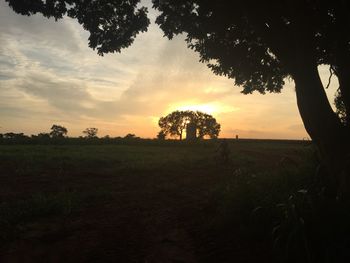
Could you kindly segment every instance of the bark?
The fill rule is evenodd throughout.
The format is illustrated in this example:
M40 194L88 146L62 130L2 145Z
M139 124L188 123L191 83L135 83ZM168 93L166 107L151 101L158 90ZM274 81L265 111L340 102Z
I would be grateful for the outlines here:
M347 143L349 134L347 134L339 119L332 109L325 92L324 88L320 79L316 64L304 61L293 72L293 76L296 86L297 105L306 130L312 139L318 145L323 162L328 169L328 174L331 176L329 181L328 190L329 195L343 195L348 192L350 192L350 188L344 180L348 181L349 176L345 174L345 179L340 177L344 172L346 160L348 153ZM344 188L344 183L347 186Z

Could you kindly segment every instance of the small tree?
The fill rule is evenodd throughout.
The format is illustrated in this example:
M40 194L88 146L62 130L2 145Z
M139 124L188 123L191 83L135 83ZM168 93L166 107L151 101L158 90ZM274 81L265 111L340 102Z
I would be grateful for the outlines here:
M165 140L166 136L165 132L161 130L161 132L160 130L158 134L157 135L157 139L160 140Z
M86 136L86 138L97 138L98 129L97 128L93 128L93 127L91 128L86 128L83 132L83 134L87 135Z
M50 136L53 138L63 138L67 135L68 131L65 127L58 125L54 124L51 128Z

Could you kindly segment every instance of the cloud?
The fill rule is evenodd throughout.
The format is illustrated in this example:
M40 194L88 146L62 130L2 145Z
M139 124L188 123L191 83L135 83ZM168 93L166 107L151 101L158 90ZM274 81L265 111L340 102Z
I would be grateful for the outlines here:
M0 38L1 44L9 36L21 36L22 40L21 45L29 45L34 42L39 45L54 46L61 50L66 50L70 52L79 52L80 48L79 37L69 25L70 24L60 19L57 23L52 19L48 19L44 18L39 14L31 16L32 17L18 15L13 12L3 0L0 0L0 15L1 19L0 28L1 33Z
M162 31L153 23L147 32L138 36L132 46L118 54L109 54L101 57L88 47L87 41L88 35L75 20L65 18L57 22L44 18L39 15L28 17L15 14L4 1L0 0L0 115L2 130L38 133L58 122L67 126L71 135L79 135L84 128L94 126L98 127L102 134L121 135L132 132L140 136L154 137L158 129L156 120L174 107L184 107L196 105L215 106L218 110L214 112L223 129L223 136L232 136L234 130L239 130L252 137L262 136L303 137L304 131L293 132L289 129L290 123L296 124L301 123L296 107L294 90L288 88L282 95L252 95L246 96L239 93L241 89L233 86L233 81L213 74L204 64L199 63L199 55L187 48L183 36L179 36L170 41L163 37ZM157 14L151 10L150 15L153 20Z

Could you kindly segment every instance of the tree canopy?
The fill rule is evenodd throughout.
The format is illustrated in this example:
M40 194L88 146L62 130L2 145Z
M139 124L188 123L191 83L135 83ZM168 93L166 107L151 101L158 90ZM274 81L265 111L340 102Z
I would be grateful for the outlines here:
M210 138L217 138L220 132L220 126L214 117L208 114L198 111L175 111L159 119L159 125L161 129L160 134L167 136L179 136L179 139L182 140L184 131L192 125L194 128L194 137L199 138L204 138L206 135Z

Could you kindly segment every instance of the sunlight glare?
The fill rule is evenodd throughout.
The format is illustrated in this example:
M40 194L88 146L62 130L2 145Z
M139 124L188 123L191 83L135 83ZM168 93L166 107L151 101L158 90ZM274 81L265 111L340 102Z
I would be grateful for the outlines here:
M177 111L175 110L184 111L188 110L191 111L199 111L212 115L217 115L221 113L233 112L239 110L239 108L233 107L231 107L227 105L223 105L220 103L199 104L186 103L183 103L179 104L175 104L170 106L168 110L168 112Z

